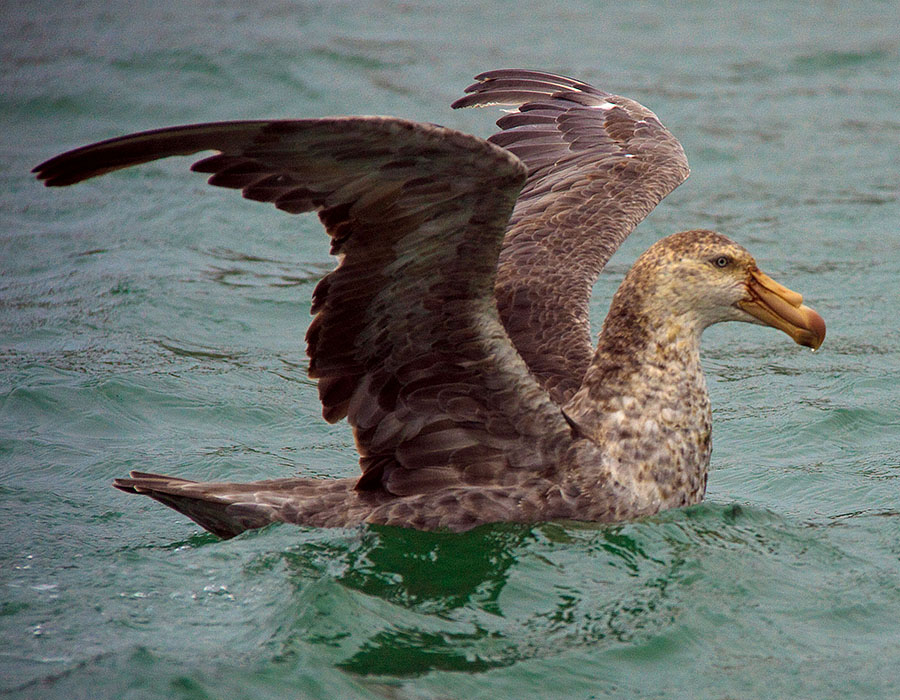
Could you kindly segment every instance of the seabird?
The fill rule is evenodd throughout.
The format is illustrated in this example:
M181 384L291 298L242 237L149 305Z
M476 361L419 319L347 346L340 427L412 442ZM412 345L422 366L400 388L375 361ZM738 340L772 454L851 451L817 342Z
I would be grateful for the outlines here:
M318 212L340 263L316 285L306 348L327 421L348 420L360 455L361 477L337 479L286 478L249 483L199 482L138 471L113 483L124 492L144 494L181 512L221 538L279 521L328 528L370 523L459 531L493 521L527 522L566 519L613 522L699 502L705 493L711 446L711 409L699 358L700 333L712 323L739 321L774 326L802 345L818 348L825 336L825 322L794 293L762 273L750 253L718 232L694 229L661 239L637 260L616 293L594 349L587 314L592 285L612 254L637 224L690 173L682 147L651 111L631 100L567 77L526 70L499 70L481 74L452 107L507 105L514 108L497 122L501 130L486 140L443 127L384 116L208 123L160 129L107 140L59 155L33 169L47 186L69 185L115 170L170 156L217 151L191 168L210 175L209 184L238 189L248 199L269 202L288 213Z

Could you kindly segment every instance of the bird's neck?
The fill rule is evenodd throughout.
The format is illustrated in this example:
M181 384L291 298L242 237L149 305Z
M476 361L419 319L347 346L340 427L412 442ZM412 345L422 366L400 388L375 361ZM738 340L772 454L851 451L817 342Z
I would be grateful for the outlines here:
M700 364L699 345L702 328L688 316L670 314L649 298L653 291L619 289L600 336L596 352L580 389L565 407L566 413L583 435L600 446L603 457L603 471L634 493L638 501L650 511L698 502L704 494L711 446L710 435L711 420L708 393Z

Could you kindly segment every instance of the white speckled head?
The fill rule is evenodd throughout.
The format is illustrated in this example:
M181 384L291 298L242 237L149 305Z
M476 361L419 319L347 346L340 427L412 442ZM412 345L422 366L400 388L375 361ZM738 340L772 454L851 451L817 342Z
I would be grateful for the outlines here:
M796 342L813 347L820 345L825 335L824 321L811 309L802 305L802 296L780 285L760 271L753 256L745 249L720 233L704 230L693 230L672 235L659 241L640 257L629 275L641 280L641 284L653 293L643 295L643 309L651 316L661 318L678 318L682 328L692 328L699 332L716 322L739 321L772 326L789 334Z
M715 323L743 319L746 314L735 305L746 295L745 284L749 269L757 266L750 253L723 235L711 231L695 230L672 235L656 243L634 265L641 273L653 279L654 293L647 301L662 315L680 316L687 325L695 325L699 331Z

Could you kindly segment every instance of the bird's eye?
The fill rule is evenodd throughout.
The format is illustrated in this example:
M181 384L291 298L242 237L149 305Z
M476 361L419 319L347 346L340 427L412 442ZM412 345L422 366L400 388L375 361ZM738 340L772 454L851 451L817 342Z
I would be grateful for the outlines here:
M716 258L712 261L715 266L719 268L724 268L728 266L732 260L727 256L723 255Z

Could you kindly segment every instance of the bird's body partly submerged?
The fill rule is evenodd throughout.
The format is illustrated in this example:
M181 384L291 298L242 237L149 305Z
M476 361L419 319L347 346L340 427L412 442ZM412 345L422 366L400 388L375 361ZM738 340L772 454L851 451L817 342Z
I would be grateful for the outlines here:
M65 185L149 160L213 150L220 153L195 163L192 169L212 174L210 184L241 189L246 198L273 203L290 214L317 210L341 263L318 284L313 296L313 321L307 334L311 377L317 379L325 418L333 422L346 417L354 431L362 472L360 478L331 480L291 478L249 483L201 482L137 472L114 483L123 491L145 494L179 511L224 538L277 521L326 527L372 523L459 531L492 521L624 520L698 502L704 497L711 446L709 401L699 361L700 334L712 323L733 320L774 325L804 345L818 348L825 336L824 321L795 294L762 274L747 251L716 232L694 230L666 237L639 258L616 294L595 349L591 347L587 308L593 282L622 240L689 173L683 149L652 113L637 103L568 78L520 69L484 73L455 107L507 103L518 108L497 122L502 130L487 141L433 125L379 117L217 123L168 128L114 139L59 155L34 169L47 185Z

